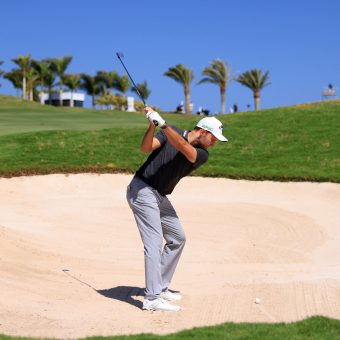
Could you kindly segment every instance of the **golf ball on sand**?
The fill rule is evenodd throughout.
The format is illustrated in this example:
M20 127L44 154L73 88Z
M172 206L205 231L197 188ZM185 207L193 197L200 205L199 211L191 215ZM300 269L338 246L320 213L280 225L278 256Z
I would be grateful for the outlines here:
M255 301L256 304L260 304L261 302L260 298L256 298Z

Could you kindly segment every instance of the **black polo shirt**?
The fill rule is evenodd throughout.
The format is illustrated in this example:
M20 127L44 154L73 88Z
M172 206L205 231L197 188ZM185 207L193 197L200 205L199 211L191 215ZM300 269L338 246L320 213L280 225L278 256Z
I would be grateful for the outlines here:
M195 163L190 162L185 156L171 145L162 129L155 136L160 142L161 146L153 151L142 166L136 171L136 176L155 189L163 196L171 193L181 178L186 176L206 162L209 155L208 151L198 146L194 146L197 151L197 157ZM170 126L184 138L187 132L180 129L174 126Z

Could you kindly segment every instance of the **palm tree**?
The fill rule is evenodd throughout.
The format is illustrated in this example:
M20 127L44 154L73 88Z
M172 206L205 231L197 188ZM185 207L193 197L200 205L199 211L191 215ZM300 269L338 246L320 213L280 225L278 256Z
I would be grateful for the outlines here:
M45 76L44 81L45 85L47 88L49 100L49 105L53 104L52 103L52 96L53 88L55 85L55 81L56 77L55 73L51 70L49 69L48 73Z
M13 62L19 66L20 70L22 73L22 95L23 99L27 99L26 84L27 73L28 73L31 67L31 55L29 54L26 56L20 56L17 58L12 59Z
M59 105L62 106L63 83L63 77L67 68L72 60L74 58L71 56L64 56L66 57L48 59L51 63L51 68L56 74L59 78Z
M74 107L74 98L73 100L74 91L78 89L80 85L80 79L81 79L79 74L64 74L63 79L64 84L70 89L71 93L71 97L70 106L73 107Z
M96 98L95 101L96 104L100 105L100 108L103 109L104 107L104 106L112 108L118 104L117 97L117 96L110 93L105 93L104 95ZM120 97L122 97L121 95Z
M105 72L104 75L104 81L108 90L110 94L108 101L109 106L111 110L113 110L116 104L115 96L114 95L113 90L116 86L117 85L117 81L119 77L116 71L112 71L110 72Z
M99 97L95 98L95 104L98 104L100 108L100 110L103 110L105 105L107 105L107 99L105 93L104 95Z
M190 98L190 85L193 79L194 79L194 75L193 71L187 68L183 65L179 64L174 67L170 67L164 74L164 75L169 77L176 81L177 82L183 85L184 88L185 102L186 113L191 113Z
M28 100L32 101L36 99L36 95L37 94L36 87L39 80L39 76L38 75L33 68L30 68L26 75L27 80L26 85L27 99L30 99Z
M252 70L245 72L235 79L238 81L238 82L247 87L253 91L253 93L255 104L255 110L258 110L260 107L260 92L264 87L269 85L272 83L268 81L269 79L269 71L262 75L262 71L258 69L252 69Z
M0 79L2 77L5 72L1 69L0 70ZM4 62L0 60L0 65L4 64L2 63ZM1 84L0 82L0 86L1 88Z
M50 71L49 68L50 68L50 64L45 60L39 61L32 59L32 66L38 76L38 78L40 85L40 89L39 93L40 101L41 104L44 104L43 98L42 94L44 93L45 85L45 80L47 76Z
M127 99L126 92L130 89L131 83L127 75L126 74L122 76L117 75L117 77L115 87L117 90L123 93L123 98L122 100L118 100L117 102L120 107L120 109L124 111L126 108Z
M95 76L95 81L99 89L101 96L103 96L106 94L107 90L107 86L105 74L107 72L103 71L97 71L96 75Z
M199 81L198 84L207 83L217 84L220 88L221 100L221 113L224 115L225 111L226 91L227 83L230 82L230 70L228 66L220 59L215 59L217 60L212 61L209 66L203 69L202 74L206 76Z
M81 80L80 88L84 90L88 95L92 96L92 108L95 108L95 96L99 94L100 92L100 90L95 78L89 75L85 74L81 74Z
M144 100L148 100L147 99L150 95L151 94L151 90L148 89L147 81L142 82L144 83L140 83L136 84L137 87L140 94ZM136 93L138 94L135 88L133 87L131 87L131 91Z
M122 110L124 111L127 105L127 100L126 96L120 94L116 94L118 95L115 95L115 103L116 107L117 107Z
M96 75L96 78L98 82L104 86L106 90L107 90L112 94L113 94L113 90L116 86L117 78L118 80L118 75L116 71L107 72L105 71L98 71Z
M18 69L13 69L13 70L4 74L4 78L10 81L16 90L16 96L19 97L19 90L22 89L22 80L23 80L22 76L22 72Z
M122 76L117 75L115 86L115 88L119 91L123 93L124 97L126 97L126 93L129 89L131 85L131 83L127 75L126 74Z

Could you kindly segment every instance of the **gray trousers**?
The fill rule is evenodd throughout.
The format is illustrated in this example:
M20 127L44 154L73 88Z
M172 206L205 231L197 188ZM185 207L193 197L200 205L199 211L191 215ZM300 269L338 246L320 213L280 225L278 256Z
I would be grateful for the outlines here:
M134 177L127 189L127 200L133 212L140 234L144 247L145 279L145 298L150 299L156 299L160 293L168 288L176 268L186 240L184 232L177 215L172 205L167 197L159 194L158 191L149 186L139 178ZM163 248L163 239L165 239L165 244Z

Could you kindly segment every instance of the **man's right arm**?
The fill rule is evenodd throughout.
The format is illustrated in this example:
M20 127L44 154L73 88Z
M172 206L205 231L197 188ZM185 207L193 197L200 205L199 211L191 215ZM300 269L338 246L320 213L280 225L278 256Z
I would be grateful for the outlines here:
M140 146L140 150L145 153L149 153L161 146L161 145L158 139L154 137L154 134L156 127L154 124L150 123L149 127L145 134L143 138Z

